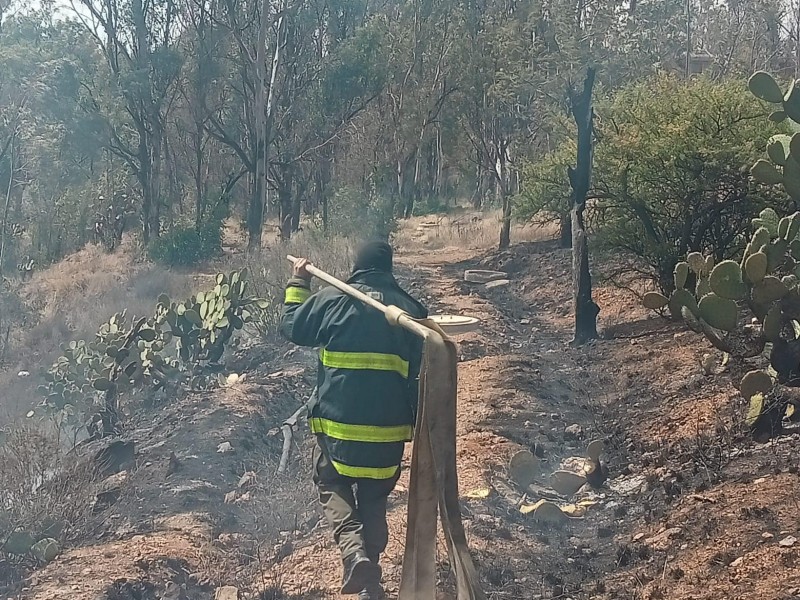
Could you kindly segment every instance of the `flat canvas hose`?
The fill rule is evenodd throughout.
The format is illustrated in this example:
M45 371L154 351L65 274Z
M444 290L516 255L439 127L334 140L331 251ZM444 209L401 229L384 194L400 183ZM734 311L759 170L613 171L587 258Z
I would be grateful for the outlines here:
M403 327L424 340L423 357L421 366L419 404L411 462L406 539L399 596L399 600L436 600L436 536L430 533L436 531L439 509L450 561L456 580L457 600L486 600L471 558L460 513L456 457L457 357L455 345L432 320L416 320L396 306L387 306L310 264L306 268L310 274L369 306L381 311L392 325ZM287 256L292 263L298 261L294 256Z

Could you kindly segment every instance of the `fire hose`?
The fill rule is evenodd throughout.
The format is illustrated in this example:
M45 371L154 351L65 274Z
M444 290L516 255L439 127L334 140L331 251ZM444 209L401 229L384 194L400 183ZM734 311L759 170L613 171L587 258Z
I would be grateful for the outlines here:
M422 338L424 343L420 377L419 404L412 451L409 489L406 539L398 600L436 600L436 536L430 533L438 530L439 514L450 563L456 582L457 600L486 600L469 551L460 511L456 457L457 358L455 345L434 321L415 319L397 307L385 305L312 265L307 265L308 273L346 294L383 313L390 324L401 327ZM287 256L293 264L299 259Z

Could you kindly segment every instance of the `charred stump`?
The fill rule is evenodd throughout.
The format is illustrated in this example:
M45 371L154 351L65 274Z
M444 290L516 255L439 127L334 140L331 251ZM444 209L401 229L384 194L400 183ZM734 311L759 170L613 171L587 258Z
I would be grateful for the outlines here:
M575 333L571 344L578 345L597 338L597 317L600 311L599 306L592 300L592 282L589 264L588 245L583 216L590 187L593 157L593 120L592 95L596 72L595 68L588 67L581 93L570 86L568 93L572 113L577 126L577 154L576 167L567 169L573 193L573 204L571 213L573 264L573 289L575 320Z

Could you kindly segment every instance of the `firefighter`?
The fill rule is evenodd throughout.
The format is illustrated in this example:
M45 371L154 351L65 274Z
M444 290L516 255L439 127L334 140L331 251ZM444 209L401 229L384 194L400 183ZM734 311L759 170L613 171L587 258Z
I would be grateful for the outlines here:
M281 328L284 335L298 345L320 348L317 382L318 391L309 408L310 428L317 438L313 454L313 476L325 518L331 527L343 561L342 594L358 594L360 600L383 598L379 560L388 543L386 516L387 498L398 481L405 442L411 440L416 417L422 341L406 330L390 325L381 312L331 287L311 294L307 259L298 259L287 287ZM386 305L396 305L414 318L426 318L428 310L399 286L392 274L393 251L386 242L368 242L359 249L349 284Z

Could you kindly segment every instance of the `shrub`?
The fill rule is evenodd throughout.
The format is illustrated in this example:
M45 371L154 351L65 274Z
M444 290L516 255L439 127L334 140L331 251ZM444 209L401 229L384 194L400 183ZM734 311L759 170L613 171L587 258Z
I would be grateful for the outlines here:
M219 255L222 249L224 219L227 215L227 205L222 198L213 211L203 223L198 226L179 225L159 238L152 241L148 248L148 256L156 262L169 266L191 266L211 259Z
M596 148L592 190L590 196L591 216L601 248L618 252L629 258L622 272L629 273L634 269L655 282L667 294L674 290L673 271L676 264L691 251L707 253L721 261L741 251L744 240L739 233L747 229L750 220L765 206L782 207L787 197L780 191L752 184L747 171L777 128L766 120L767 110L747 92L744 82L715 83L701 78L688 83L672 77L661 76L620 90L606 105L598 107ZM519 209L523 214L538 215L544 210L558 212L568 184L561 167L572 141L566 141L548 160L552 168L528 169ZM557 175L550 183L545 179L553 174L563 173L563 183Z
M390 200L374 192L366 194L360 189L352 187L344 187L336 191L330 204L328 218L323 228L326 236L336 236L359 240L374 238L387 239L395 229L396 221Z
M124 310L102 325L93 340L77 340L63 346L63 352L45 375L46 384L41 388L44 398L42 408L54 418L59 426L68 426L77 434L85 427L90 434L109 435L116 432L119 418L119 393L133 386L149 386L156 390L186 382L194 389L214 384L217 365L234 333L250 321L254 309L267 307L267 301L249 296L246 270L216 275L216 286L177 303L164 293L159 297L153 316L128 319Z

